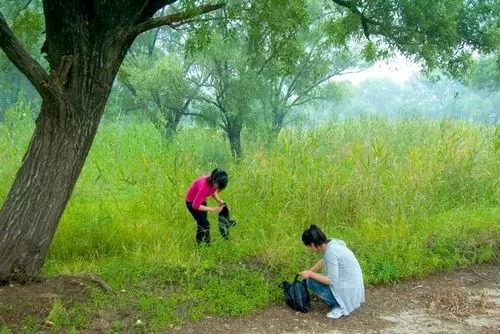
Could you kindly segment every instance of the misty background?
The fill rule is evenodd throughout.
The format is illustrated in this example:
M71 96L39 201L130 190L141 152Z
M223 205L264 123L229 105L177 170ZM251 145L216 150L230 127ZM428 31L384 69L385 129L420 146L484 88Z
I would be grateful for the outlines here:
M419 72L418 66L398 57L394 62L385 60L357 73L341 75L331 80L343 86L344 94L338 99L316 101L298 108L287 124L291 126L316 126L328 121L364 117L385 117L393 119L420 118L431 119L451 119L482 123L500 124L500 85L494 59L481 59L465 83L437 73L426 75ZM40 98L29 82L15 69L7 69L4 65L0 71L0 84L2 93L0 97L0 121L8 120L8 109L17 103L27 103L34 119L39 110ZM131 97L117 81L114 87L111 102L105 115L105 120L110 121L121 119L148 120L140 108L131 108L129 101ZM184 120L185 125L193 122Z
M427 119L448 119L479 123L498 124L500 105L500 77L497 52L488 56L478 54L467 60L469 67L454 78L422 64L418 59L409 59L398 53L388 54L387 46L375 41L347 37L337 44L324 31L335 16L333 12L326 13L311 4L309 9L313 24L306 28L297 28L293 43L286 35L275 45L257 45L252 36L252 27L243 22L231 27L214 24L215 34L207 34L202 25L175 29L161 27L140 35L130 49L115 80L104 116L104 122L123 121L150 122L169 140L185 126L194 125L221 130L230 141L232 151L239 155L240 135L249 132L275 137L286 127L314 127L329 121L340 121L351 118L382 117L392 119L420 118ZM0 122L8 122L27 117L35 120L40 109L40 98L29 82L5 56L0 52ZM7 18L12 20L13 29L33 56L43 64L45 60L42 51L44 22L40 4L36 2L21 10L18 5L11 3L4 9ZM247 31L247 40L233 38L235 34L240 34Z

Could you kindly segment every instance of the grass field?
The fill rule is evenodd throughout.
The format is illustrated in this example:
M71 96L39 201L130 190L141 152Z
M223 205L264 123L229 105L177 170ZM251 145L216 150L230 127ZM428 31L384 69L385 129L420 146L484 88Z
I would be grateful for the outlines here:
M156 331L187 319L195 320L207 315L241 315L281 299L281 293L276 285L285 279L290 280L297 271L308 268L317 258L307 252L300 239L303 229L312 223L319 225L329 236L345 240L361 262L366 284L389 283L409 277L426 275L433 271L498 259L500 246L499 201L500 131L498 127L451 121L362 119L328 124L312 130L285 129L271 146L248 133L244 137L244 157L237 163L232 160L227 144L220 133L204 129L185 128L171 143L166 143L151 124L103 123L54 239L44 270L45 274L97 274L117 291L124 290L118 295L94 290L91 303L65 310L63 327L85 328L87 318L95 309L110 308L134 309L147 322L149 331ZM231 177L228 187L220 196L228 203L237 222L228 241L222 240L217 229L216 215L211 215L213 241L211 247L197 247L194 242L195 224L185 207L183 199L186 189L195 177L211 171L215 167L225 168ZM0 204L4 201L29 139L33 125L30 119L11 116L0 127Z

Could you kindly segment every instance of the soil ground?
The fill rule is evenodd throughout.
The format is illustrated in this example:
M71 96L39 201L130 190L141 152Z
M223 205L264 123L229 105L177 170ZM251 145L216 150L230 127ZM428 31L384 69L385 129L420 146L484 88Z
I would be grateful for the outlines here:
M438 273L426 278L410 280L390 286L369 287L366 292L366 303L351 315L337 320L326 319L327 307L319 301L313 300L311 312L303 314L293 311L284 304L273 305L265 309L240 318L227 318L207 317L199 322L170 327L165 333L293 333L297 334L322 333L340 334L347 333L469 333L500 333L500 265L497 263L480 265L470 268ZM15 330L22 320L29 315L43 323L49 312L54 298L60 298L65 305L88 298L86 286L100 283L92 278L60 276L56 278L45 278L40 282L22 286L13 285L0 287L0 327L6 325ZM84 333L110 333L112 321L119 320L126 323L134 323L136 319L123 319L127 315L102 312L96 316L91 328ZM124 333L145 332L136 326L130 326ZM46 326L48 333L50 328Z

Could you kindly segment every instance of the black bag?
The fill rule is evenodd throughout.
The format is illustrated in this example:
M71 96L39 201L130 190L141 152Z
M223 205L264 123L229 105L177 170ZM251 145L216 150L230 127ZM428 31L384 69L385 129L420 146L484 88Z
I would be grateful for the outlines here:
M227 240L229 239L229 231L230 227L232 227L236 225L236 224L235 220L231 219L229 214L229 210L226 204L224 204L224 206L218 217L219 226L219 230L223 238Z
M299 280L298 278L299 274L297 274L292 284L287 281L282 282L279 287L283 289L286 303L293 309L304 313L309 312L311 308L309 291L308 291L305 280Z

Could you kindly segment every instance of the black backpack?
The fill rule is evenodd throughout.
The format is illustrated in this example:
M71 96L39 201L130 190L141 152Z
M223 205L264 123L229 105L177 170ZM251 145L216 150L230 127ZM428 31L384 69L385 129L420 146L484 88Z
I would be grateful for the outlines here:
M302 281L298 279L299 274L297 274L292 284L287 281L282 282L279 287L283 289L286 303L293 309L304 313L309 312L311 308L310 301L310 295L306 285L306 283L303 279Z

